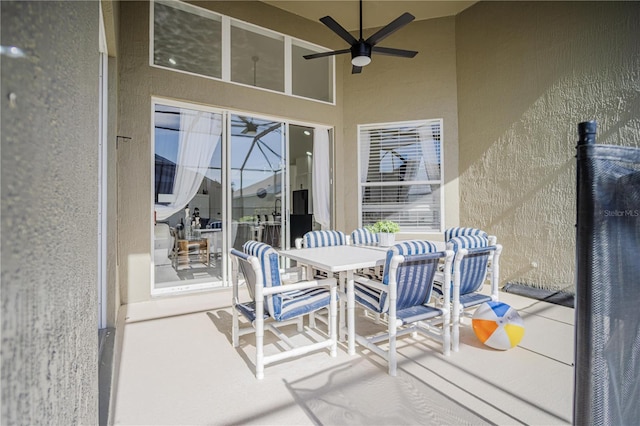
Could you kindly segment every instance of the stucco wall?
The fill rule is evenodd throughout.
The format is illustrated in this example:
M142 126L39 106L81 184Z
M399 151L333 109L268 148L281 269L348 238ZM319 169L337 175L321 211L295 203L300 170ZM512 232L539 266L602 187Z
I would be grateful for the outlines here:
M364 124L439 118L443 118L443 165L445 185L445 204L443 209L445 226L458 225L458 186L457 181L458 151L458 131L455 40L455 21L453 17L413 22L384 40L384 46L419 51L414 59L399 58L373 54L371 64L367 65L359 75L352 75L348 54L343 65L344 79L344 143L337 146L336 169L343 172L335 178L341 184L336 187L336 198L343 203L340 211L349 213L337 215L339 228L350 232L358 226L358 168L351 165L358 164L357 149L357 125ZM423 238L443 240L442 233L417 235L400 234L398 239ZM365 38L377 30L372 28L364 33Z
M342 126L341 107L286 96L177 72L157 68L149 66L149 4L145 2L120 2L119 77L119 109L118 134L132 138L118 147L118 193L119 270L120 292L123 304L150 299L152 230L152 193L151 102L154 96L218 107L222 107L312 123ZM332 37L322 24L309 21L259 2L195 2L199 5L289 35L321 44L331 48L338 45L340 40L327 41ZM338 76L338 99L342 99L340 75ZM339 134L335 143L341 143Z
M98 134L98 2L13 2L1 1L1 29L2 45L22 47L27 56L23 58L2 57L1 175L2 189L1 221L2 231L1 276L1 375L2 397L1 424L49 424L53 425L98 424L97 222ZM11 93L15 94L15 104L8 101Z
M501 281L520 283L553 290L562 288L574 291L575 222L575 150L578 122L594 119L599 123L598 143L633 146L640 146L640 2L481 2L457 16L456 25L460 158L460 221L462 225L480 227L497 236L504 249L501 261Z

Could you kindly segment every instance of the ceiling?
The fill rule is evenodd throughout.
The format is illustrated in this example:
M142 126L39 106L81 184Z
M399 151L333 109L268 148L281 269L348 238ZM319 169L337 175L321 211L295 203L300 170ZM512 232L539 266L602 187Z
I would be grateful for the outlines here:
M408 12L415 16L417 20L422 20L454 15L478 2L476 1L468 1L446 0L442 1L420 0L411 1L397 0L386 0L382 1L368 0L363 0L363 28L372 28L384 26L405 12ZM317 21L322 17L329 15L333 18L348 31L357 31L359 27L359 0L323 1L301 0L299 1L262 1L265 3L311 20Z

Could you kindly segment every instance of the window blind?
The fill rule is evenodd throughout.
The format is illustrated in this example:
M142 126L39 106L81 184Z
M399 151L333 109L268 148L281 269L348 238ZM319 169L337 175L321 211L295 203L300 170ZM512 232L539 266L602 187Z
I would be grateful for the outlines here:
M360 187L360 199L361 225L366 226L380 220L392 220L400 225L401 231L410 232L441 232L442 204L442 131L442 119L380 124L360 125L358 131L359 139Z

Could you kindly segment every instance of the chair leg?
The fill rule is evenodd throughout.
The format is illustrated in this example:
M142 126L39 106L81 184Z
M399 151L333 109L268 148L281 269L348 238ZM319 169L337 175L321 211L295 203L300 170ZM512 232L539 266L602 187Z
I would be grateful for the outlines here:
M238 347L239 345L239 316L237 310L234 305L233 310L232 331L232 339L233 347Z
M264 341L264 320L260 317L256 319L255 329L256 349L256 379L264 379L264 347L263 349Z
M330 293L329 320L328 322L330 339L332 340L332 344L330 348L330 354L333 358L337 356L337 288L331 286Z
M389 376L396 376L397 374L396 342L396 336L397 332L396 325L395 316L389 316L388 327L389 338L388 361Z
M316 323L315 312L311 312L309 315L309 327L315 329L316 327Z

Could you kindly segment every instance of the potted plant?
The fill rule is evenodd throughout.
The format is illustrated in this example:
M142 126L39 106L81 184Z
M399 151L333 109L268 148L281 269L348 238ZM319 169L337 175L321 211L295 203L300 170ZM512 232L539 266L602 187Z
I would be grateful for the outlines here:
M378 242L380 246L385 246L385 247L393 245L395 242L395 233L400 231L399 225L395 222L388 220L383 220L375 223L366 227L369 231L378 235Z

